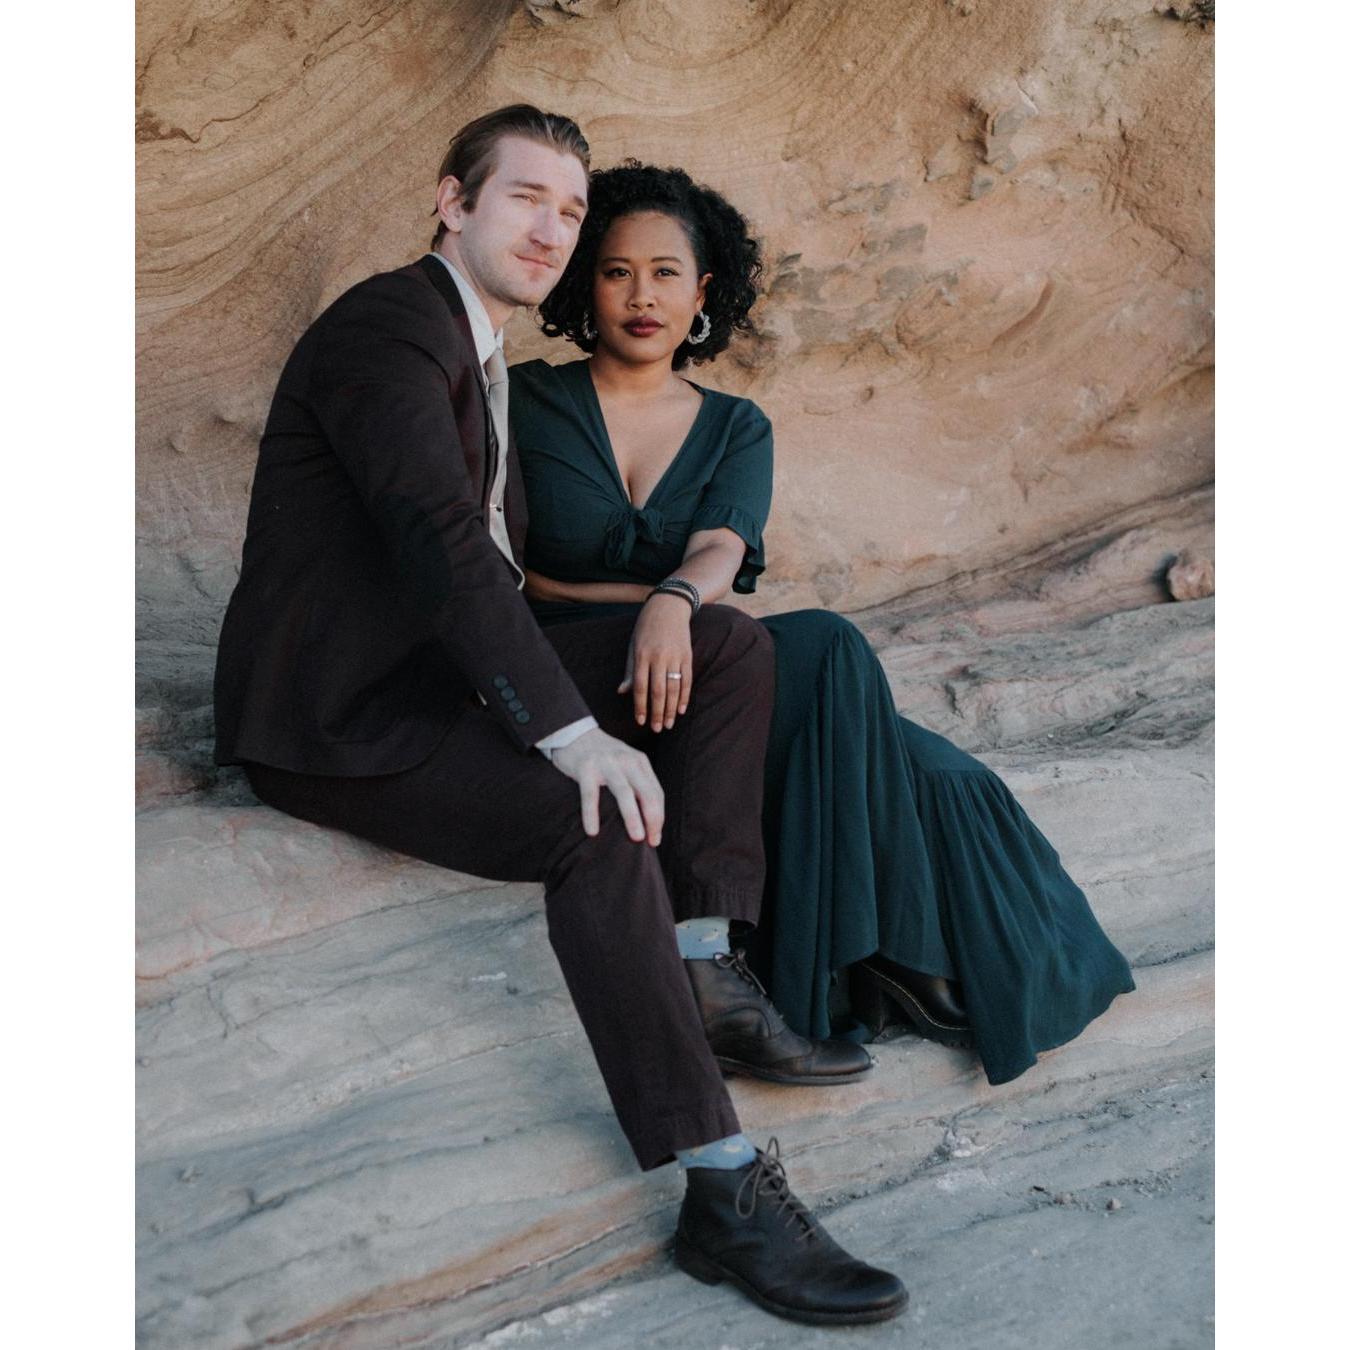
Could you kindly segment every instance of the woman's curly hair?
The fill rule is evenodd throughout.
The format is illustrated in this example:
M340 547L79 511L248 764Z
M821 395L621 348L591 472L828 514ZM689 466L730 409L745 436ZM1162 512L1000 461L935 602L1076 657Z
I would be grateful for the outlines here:
M756 330L748 315L759 294L762 266L759 242L751 235L746 219L717 192L694 183L684 171L676 168L658 168L630 159L615 167L594 173L590 178L589 203L573 255L560 281L538 308L543 330L550 337L563 336L589 354L597 348L591 309L598 247L615 220L640 212L657 211L680 221L688 237L700 275L711 273L703 308L712 326L708 338L696 346L684 340L673 354L672 366L677 371L690 362L705 363L726 349L735 333L754 334Z

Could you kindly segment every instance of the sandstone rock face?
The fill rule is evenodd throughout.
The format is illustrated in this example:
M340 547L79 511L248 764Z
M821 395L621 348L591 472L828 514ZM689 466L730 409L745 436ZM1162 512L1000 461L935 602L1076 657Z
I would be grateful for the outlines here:
M1174 599L1187 600L1203 598L1214 594L1215 588L1214 564L1210 559L1195 556L1186 549L1167 570L1167 588Z
M143 635L209 644L234 579L255 449L281 362L300 331L341 291L370 272L406 263L427 245L435 170L450 132L471 116L517 98L573 113L591 138L597 167L631 156L684 166L738 203L763 235L769 266L760 340L727 354L699 378L757 400L775 421L778 470L760 609L820 604L849 611L1011 559L1126 508L1169 499L1211 478L1212 300L1212 32L1137 0L1011 0L903 5L819 0L529 0L416 0L375 9L349 0L222 7L141 0L138 25L140 558ZM512 359L572 352L541 337L523 313L507 332Z

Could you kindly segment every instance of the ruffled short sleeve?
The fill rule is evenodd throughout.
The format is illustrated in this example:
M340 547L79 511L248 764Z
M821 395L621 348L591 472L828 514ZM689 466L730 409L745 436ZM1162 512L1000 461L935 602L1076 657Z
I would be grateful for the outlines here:
M727 448L703 491L691 523L691 532L724 527L734 530L746 543L745 555L731 588L737 593L752 593L756 588L756 578L766 568L762 537L768 518L772 488L773 459L771 422L753 402L743 400L728 434Z

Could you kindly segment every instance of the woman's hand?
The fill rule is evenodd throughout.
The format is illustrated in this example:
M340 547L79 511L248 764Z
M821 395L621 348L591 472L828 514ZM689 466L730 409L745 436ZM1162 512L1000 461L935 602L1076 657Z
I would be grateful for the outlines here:
M626 674L617 692L633 691L635 717L638 725L644 725L649 717L654 732L673 726L678 715L687 711L691 692L692 672L692 647L690 635L691 606L679 595L656 593L649 598L641 611L630 642Z

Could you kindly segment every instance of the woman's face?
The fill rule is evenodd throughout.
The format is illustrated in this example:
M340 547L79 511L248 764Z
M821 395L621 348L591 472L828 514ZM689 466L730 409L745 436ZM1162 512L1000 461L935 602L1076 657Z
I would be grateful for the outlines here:
M610 226L599 246L594 282L593 309L599 347L627 362L642 364L669 360L695 324L695 315L702 305L710 273L700 276L688 237L681 222L655 210L621 217Z

